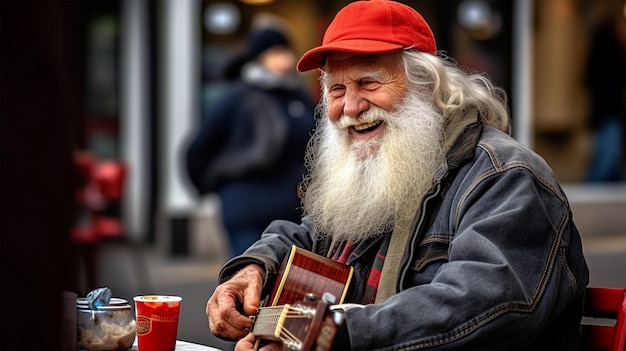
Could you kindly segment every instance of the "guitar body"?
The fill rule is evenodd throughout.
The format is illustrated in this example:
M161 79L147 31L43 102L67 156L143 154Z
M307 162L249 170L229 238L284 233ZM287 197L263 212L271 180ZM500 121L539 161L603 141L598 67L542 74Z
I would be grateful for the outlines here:
M308 294L312 294L320 298L326 293L332 293L337 299L337 304L343 303L353 272L353 267L342 264L332 260L297 247L293 246L289 255L285 259L282 264L268 300L270 306L277 306L301 301Z
M261 340L282 342L285 350L293 349L302 351L319 350L329 350L336 333L336 321L333 315L329 310L329 305L342 303L346 295L353 272L353 267L344 265L308 251L293 246L288 256L284 259L270 295L266 300L267 306L260 308L251 331L257 338L257 349L261 344ZM327 299L332 295L331 302Z

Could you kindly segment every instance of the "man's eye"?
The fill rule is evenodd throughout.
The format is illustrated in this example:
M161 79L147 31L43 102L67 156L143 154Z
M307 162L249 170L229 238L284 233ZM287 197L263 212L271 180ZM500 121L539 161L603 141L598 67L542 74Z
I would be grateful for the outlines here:
M330 95L333 97L338 97L342 96L345 92L345 87L340 85L336 85L338 86L332 86L330 89Z
M381 85L381 83L377 81L364 81L362 82L361 83L361 87L367 90L374 90L380 87Z

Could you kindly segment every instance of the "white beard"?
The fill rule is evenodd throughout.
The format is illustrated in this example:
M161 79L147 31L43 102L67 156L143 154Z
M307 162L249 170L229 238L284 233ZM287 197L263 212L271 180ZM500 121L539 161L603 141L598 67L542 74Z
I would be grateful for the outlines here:
M368 141L356 141L349 136L347 128L340 127L348 117L342 117L338 123L332 123L325 114L327 108L321 105L322 117L306 155L309 176L305 179L303 205L304 213L311 217L315 226L314 234L330 235L339 240L349 239L354 242L381 235L393 229L395 224L410 225L423 196L432 185L433 176L444 160L444 119L428 101L418 94L409 92L408 97L392 113L373 106L360 117L358 121L384 120L387 125L382 134Z

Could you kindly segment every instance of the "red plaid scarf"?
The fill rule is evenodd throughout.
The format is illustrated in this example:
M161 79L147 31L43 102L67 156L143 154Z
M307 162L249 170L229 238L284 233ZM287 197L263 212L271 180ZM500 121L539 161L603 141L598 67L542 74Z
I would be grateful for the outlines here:
M383 265L386 255L389 243L389 235L387 235L380 242L378 249L375 254L372 266L370 270L364 294L361 301L362 304L371 304L375 302L376 295ZM356 246L351 242L347 240L342 250L338 250L334 259L339 262L345 264L348 260L354 251Z

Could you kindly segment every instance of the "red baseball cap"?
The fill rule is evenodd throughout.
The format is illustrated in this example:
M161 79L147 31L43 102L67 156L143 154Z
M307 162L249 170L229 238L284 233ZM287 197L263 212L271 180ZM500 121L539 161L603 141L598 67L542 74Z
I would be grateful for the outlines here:
M436 54L436 44L434 36L428 24L418 12L407 5L398 2L386 0L354 1L339 11L325 32L322 45L308 51L302 56L297 65L298 71L302 72L321 68L324 64L326 54L331 51L345 52L359 54L368 54L385 53L410 48L429 53Z

